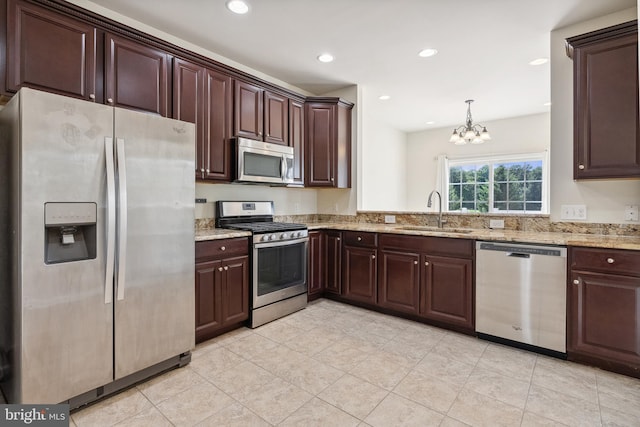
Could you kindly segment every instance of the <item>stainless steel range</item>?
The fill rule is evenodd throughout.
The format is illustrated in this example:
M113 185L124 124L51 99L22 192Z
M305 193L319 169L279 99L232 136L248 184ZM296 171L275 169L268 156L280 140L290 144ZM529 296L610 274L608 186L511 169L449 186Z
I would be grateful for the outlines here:
M250 319L250 327L254 328L304 308L307 303L307 267L308 233L307 227L303 224L273 222L274 206L272 201L217 201L216 206L216 227L249 231L253 232L252 243L252 295Z

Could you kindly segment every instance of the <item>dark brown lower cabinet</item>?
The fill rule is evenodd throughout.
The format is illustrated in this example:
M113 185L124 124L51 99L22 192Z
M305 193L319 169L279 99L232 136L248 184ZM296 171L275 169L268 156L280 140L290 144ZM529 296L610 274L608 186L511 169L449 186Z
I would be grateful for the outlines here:
M235 325L240 326L249 316L249 275L248 238L196 242L195 287L195 305L196 309L195 318L196 342L201 342L229 330Z
M392 250L380 250L378 282L378 306L412 314L418 314L419 310L420 280L420 270L419 265L420 259L420 255L416 253L396 251Z
M348 299L356 301L375 304L376 300L377 265L376 261L377 249L361 247L343 246L343 289L342 296Z
M594 271L588 271L572 268L568 285L568 356L570 360L581 361L640 378L640 254L632 251L624 251L572 248L572 267L583 268L587 262ZM603 267L609 264L608 272Z
M329 230L325 232L325 249L322 253L325 258L323 268L325 275L325 292L336 295L340 295L342 288L341 283L342 261L342 233L339 231Z
M310 231L309 236L308 267L307 269L308 299L310 300L314 299L321 295L324 289L324 283L325 275L324 268L325 258L323 255L323 251L325 247L324 242L324 233L320 231Z
M423 259L423 269L421 289L422 296L421 300L420 315L432 320L469 329L474 329L473 302L473 279L472 260L466 259L425 255Z

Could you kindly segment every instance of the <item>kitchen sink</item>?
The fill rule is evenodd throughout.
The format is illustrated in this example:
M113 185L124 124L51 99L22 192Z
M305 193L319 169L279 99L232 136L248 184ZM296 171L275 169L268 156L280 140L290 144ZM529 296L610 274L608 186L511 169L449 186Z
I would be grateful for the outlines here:
M432 226L401 226L397 228L401 230L418 231L422 231L435 232L446 233L467 234L475 231L471 229L455 228L440 228Z

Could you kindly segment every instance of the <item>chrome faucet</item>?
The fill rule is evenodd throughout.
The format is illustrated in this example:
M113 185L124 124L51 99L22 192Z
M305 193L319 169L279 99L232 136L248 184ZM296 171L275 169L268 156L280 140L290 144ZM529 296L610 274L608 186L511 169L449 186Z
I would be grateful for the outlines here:
M443 223L446 221L443 221L442 216L442 199L441 194L436 190L432 190L428 197L427 207L432 207L432 198L434 194L434 193L438 195L439 204L438 208L439 210L438 223L438 228L443 228Z

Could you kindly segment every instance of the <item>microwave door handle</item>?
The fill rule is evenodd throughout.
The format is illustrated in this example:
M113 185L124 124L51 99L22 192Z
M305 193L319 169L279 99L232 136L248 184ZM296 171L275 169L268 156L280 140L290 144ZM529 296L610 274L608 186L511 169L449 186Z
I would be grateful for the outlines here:
M287 166L286 157L283 153L281 160L281 177L283 181L286 181L287 177Z

